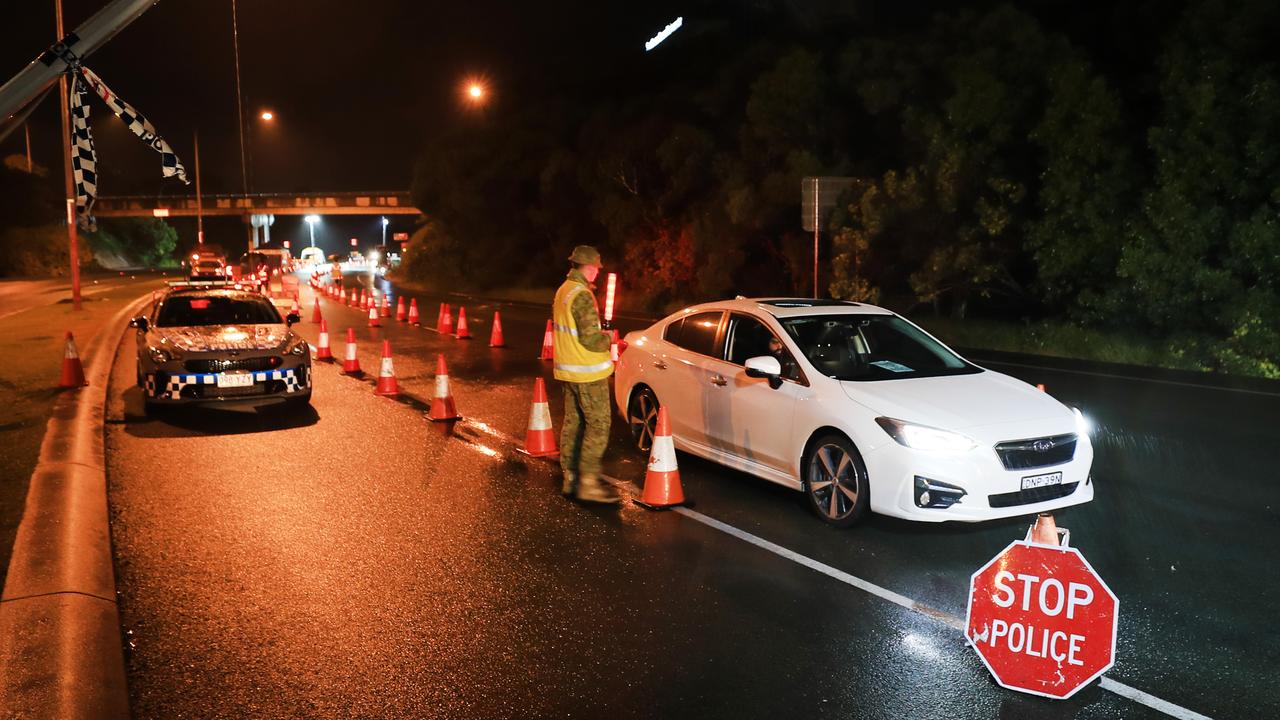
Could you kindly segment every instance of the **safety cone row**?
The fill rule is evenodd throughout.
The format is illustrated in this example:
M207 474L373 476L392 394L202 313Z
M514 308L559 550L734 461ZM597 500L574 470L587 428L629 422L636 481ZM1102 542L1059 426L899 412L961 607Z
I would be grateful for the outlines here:
M505 344L499 311L495 311L492 325L491 336L489 342L489 347L500 348L505 347Z
M543 378L539 377L535 379L533 397L524 447L519 451L531 457L543 457L558 456L558 452Z
M444 355L439 353L435 383L435 393L432 399L429 415L429 419L434 422L453 421L460 419L453 396L450 390L448 372Z
M354 330L353 328L348 328L346 342L346 353L342 373L349 375L361 375L362 372L357 355L357 349Z
M64 357L59 385L61 388L82 387L88 384L85 377L82 363L77 350L72 331L67 331L65 336Z
M313 308L312 321L313 324L318 324L322 322L322 315L318 296L314 302Z
M466 316L465 307L460 307L455 335L455 338L460 340L472 338L468 325Z
M540 356L539 357L540 360L554 360L553 321L549 319L547 322Z
M368 327L375 328L381 326L378 309L375 305L370 304L368 308Z
M331 361L333 360L330 344L330 339L326 320L321 319L320 324L319 340L315 357L316 360Z
M404 300L403 296L397 298L397 304L395 318L397 322L405 322L407 317Z
M411 299L408 313L407 322L414 325L420 325L420 319L418 307L415 299Z
M641 498L635 501L638 505L651 510L660 510L680 505L685 502L676 459L674 444L670 431L666 406L659 408L652 446Z
M389 340L384 340L380 369L375 391L375 395L393 397L398 395L398 384L391 355L391 348Z

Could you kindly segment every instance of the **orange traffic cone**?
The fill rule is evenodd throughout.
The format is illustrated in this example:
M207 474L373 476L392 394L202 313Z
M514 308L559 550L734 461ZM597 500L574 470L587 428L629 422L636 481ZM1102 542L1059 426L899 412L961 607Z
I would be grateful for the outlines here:
M495 311L494 315L490 341L489 346L498 348L505 347L505 342L499 312Z
M1037 384L1036 387L1040 392L1046 392L1046 386L1043 384Z
M656 424L651 452L641 497L636 503L650 510L664 509L685 503L676 460L674 443L670 433L668 415L665 407L660 407Z
M316 323L317 324L322 322L322 315L320 307L319 298L316 298L314 302L312 319L312 323Z
M358 360L354 329L348 327L346 343L346 355L342 372L349 375L359 375L363 374Z
M368 327L380 327L381 324L377 307L371 304L368 308Z
M375 394L383 396L398 396L398 385L394 370L389 339L384 341L380 369Z
M441 332L443 327L443 320L445 309L445 303L441 303L438 310L436 329L437 332Z
M416 300L411 298L407 322L414 325L420 325L420 318Z
M295 296L291 304L290 310L290 314L300 315L300 309L299 302Z
M466 319L465 307L460 307L458 318L456 333L456 339L472 339Z
M406 322L406 311L403 297L402 296L397 299L397 305L395 317L398 322Z
M87 385L81 361L79 357L72 332L68 330L65 337L64 356L59 386L63 388L80 387Z
M349 307L355 307L356 305L357 294L355 289L351 289L346 305Z
M372 308L376 310L377 303L375 291L371 291L364 296L364 302L363 309L368 310Z
M389 303L389 297L386 295L384 295L382 300L380 312L380 317L390 317L391 313Z
M321 318L319 338L315 359L318 360L332 361L333 357L330 345L330 339L326 321Z
M1060 545L1059 535L1054 518L1051 513L1041 513L1037 518L1029 533L1030 537L1030 542L1040 544L1055 546Z
M549 407L543 378L539 377L535 379L534 391L527 432L525 446L519 451L531 457L546 457L558 455Z
M435 394L430 407L429 418L433 422L458 420L461 416L457 413L454 399L450 391L448 373L444 355L439 353L436 376Z
M439 329L439 332L446 335L454 333L454 323L450 305L446 303L444 306L444 312Z
M553 322L550 319L547 322L540 356L539 360L554 360Z

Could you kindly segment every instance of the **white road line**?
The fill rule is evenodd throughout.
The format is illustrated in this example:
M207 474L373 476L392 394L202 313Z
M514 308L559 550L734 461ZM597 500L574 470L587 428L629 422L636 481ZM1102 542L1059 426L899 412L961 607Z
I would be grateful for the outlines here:
M1258 395L1269 397L1280 397L1280 393L1239 388L1220 387L1187 382L1137 377L1090 371L1066 369L1046 366L993 360L974 360L981 365L998 365L1079 375L1168 385L1205 390L1229 392Z
M955 629L964 634L964 621L960 618L932 607L848 573L798 553L716 519L685 507L674 507L672 511L724 533L871 594ZM1167 701L1104 676L1101 680L1101 688L1180 720L1210 720L1207 716ZM633 483L608 476L601 476L613 484L625 488L634 495L640 491Z

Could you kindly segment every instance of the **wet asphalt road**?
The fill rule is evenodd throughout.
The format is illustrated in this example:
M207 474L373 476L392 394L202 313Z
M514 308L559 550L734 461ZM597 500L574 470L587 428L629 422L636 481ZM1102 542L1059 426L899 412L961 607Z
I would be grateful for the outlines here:
M533 376L550 370L536 359L546 311L503 305L507 350L486 347L492 306L469 305L471 343L401 326L367 331L362 313L324 303L334 338L356 326L365 370L377 369L375 339L391 338L402 390L429 398L436 352L445 352L463 422L450 438L424 419L421 406L372 396L371 382L342 377L334 366L317 364L314 412L301 415L212 411L145 420L132 378L132 337L117 360L108 425L110 495L132 699L136 717L1161 717L1153 711L1092 685L1067 702L1045 701L996 687L959 632L672 513L583 509L559 498L554 466L513 455L505 438L523 438ZM1280 461L1280 398L993 365L1036 383L1098 418L1095 502L1060 515L1060 522L1121 600L1118 660L1109 677L1215 718L1280 715L1280 642L1271 628L1280 577L1271 567L1278 519L1268 472ZM797 493L681 455L684 488L700 512L962 618L968 575L1025 530L1025 521L924 527L878 517L854 531L831 530L807 513ZM611 475L639 481L645 458L625 449L622 423L607 458ZM419 298L425 321L435 318L435 299ZM558 391L551 384L553 417L560 419ZM315 342L317 328L305 322L301 330Z

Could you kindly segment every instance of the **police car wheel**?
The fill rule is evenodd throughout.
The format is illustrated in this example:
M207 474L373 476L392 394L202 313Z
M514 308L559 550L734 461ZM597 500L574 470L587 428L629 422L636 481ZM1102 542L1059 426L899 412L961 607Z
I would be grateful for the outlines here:
M869 496L866 466L853 444L841 435L831 434L820 437L811 447L802 466L804 470L804 490L811 507L824 522L839 527L847 527L857 524L868 514Z
M660 406L654 393L649 388L641 388L633 393L628 404L628 423L635 446L642 452L648 452L652 447L658 412Z

